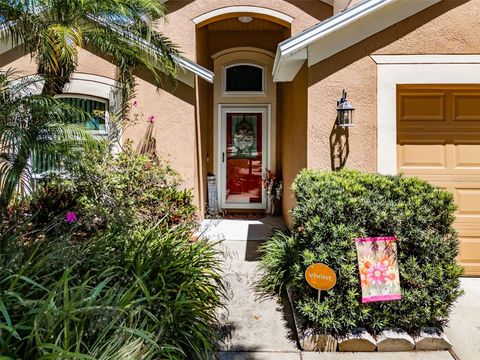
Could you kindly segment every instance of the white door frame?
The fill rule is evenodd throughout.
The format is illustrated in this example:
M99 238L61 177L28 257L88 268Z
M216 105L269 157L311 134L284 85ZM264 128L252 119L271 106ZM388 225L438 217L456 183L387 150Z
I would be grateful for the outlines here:
M269 210L270 204L266 197L265 190L262 185L262 202L249 204L230 204L226 203L226 156L224 161L223 155L226 151L226 114L231 112L242 113L262 113L262 163L264 168L262 170L262 179L265 175L265 168L270 169L271 163L270 155L271 151L271 104L218 104L217 139L217 178L218 184L217 188L219 205L221 209L261 209Z

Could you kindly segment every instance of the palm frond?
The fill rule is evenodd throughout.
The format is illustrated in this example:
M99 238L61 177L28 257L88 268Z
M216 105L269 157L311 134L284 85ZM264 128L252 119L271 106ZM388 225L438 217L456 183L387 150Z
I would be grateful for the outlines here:
M156 30L159 22L165 20L166 9L159 0L5 0L0 3L0 12L4 16L0 23L15 44L23 43L24 50L37 60L38 71L47 81L43 93L52 94L60 93L77 65L77 50L87 44L106 55L111 57L117 65L127 64L135 68L144 65L153 75L157 86L163 86L159 72L164 72L171 80L175 78L177 67L175 57L180 53L171 41ZM122 71L120 77L124 82L126 88L134 88L134 83L131 79L133 71ZM126 89L124 94L133 93L133 89Z
M46 168L54 170L76 171L80 165L79 159L83 153L102 147L101 143L93 137L89 132L75 124L80 120L86 119L88 115L82 111L53 97L42 95L37 95L31 88L32 79L19 80L12 77L14 72L9 71L0 74L0 207L4 209L17 191L21 196L29 192L33 185L32 174Z

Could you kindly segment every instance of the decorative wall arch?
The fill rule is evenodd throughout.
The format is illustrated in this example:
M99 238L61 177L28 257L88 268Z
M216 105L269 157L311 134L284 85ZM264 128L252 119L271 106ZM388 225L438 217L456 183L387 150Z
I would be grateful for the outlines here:
M71 77L69 81L65 86L64 93L75 93L79 94L88 95L109 100L112 92L117 92L120 88L118 82L110 78L102 76L91 74L75 72Z
M251 14L264 19L272 21L284 26L289 27L294 20L294 18L284 13L272 9L254 6L230 6L213 10L198 16L191 20L197 27L201 27L216 21L237 16L241 14Z
M269 56L273 59L275 58L275 54L267 50L259 48L253 47L232 47L234 48L229 48L218 52L214 54L210 57L215 60L217 58L227 54L238 52L247 52L263 54Z
M119 82L111 78L98 75L78 72L74 72L69 81L65 86L62 94L67 96L78 95L85 97L91 97L105 100L105 102L108 106L108 112L106 113L107 129L107 137L111 132L112 128L108 126L110 115L120 116L122 108L122 93ZM113 153L117 153L121 151L122 136L120 136L114 144L111 150Z

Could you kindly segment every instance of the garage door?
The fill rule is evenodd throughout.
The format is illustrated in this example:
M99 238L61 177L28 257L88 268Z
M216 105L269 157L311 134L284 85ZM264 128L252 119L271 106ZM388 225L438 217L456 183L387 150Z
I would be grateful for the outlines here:
M459 233L460 247L459 261L465 268L465 275L480 275L480 85L398 85L397 92L397 160L398 171L407 175L420 177L453 193L458 206L455 225Z

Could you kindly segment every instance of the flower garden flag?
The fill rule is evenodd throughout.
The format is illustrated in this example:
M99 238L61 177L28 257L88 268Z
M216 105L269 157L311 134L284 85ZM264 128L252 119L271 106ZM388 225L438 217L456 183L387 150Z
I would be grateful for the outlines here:
M397 256L396 237L376 237L374 238L359 238L355 239L357 252L362 293L362 303L397 300L401 299L401 292Z

